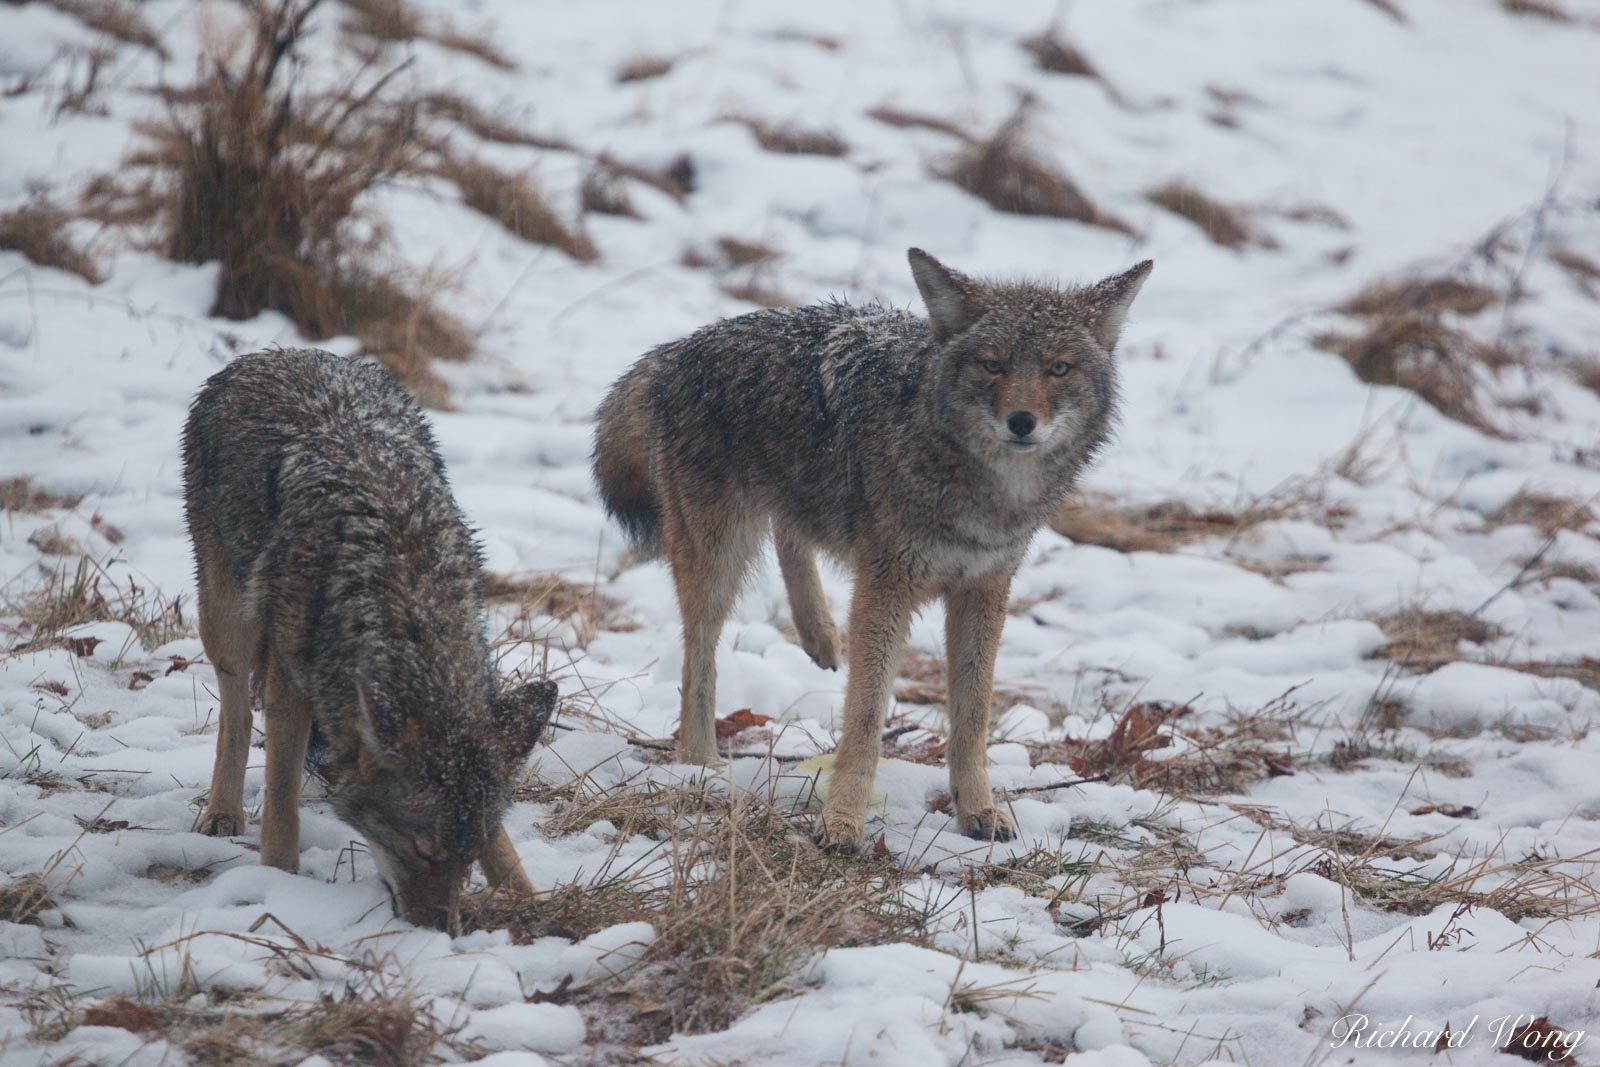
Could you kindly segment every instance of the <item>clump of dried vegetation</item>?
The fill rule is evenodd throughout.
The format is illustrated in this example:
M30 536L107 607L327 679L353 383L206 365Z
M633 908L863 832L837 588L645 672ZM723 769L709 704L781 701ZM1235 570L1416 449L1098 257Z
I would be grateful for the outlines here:
M98 284L102 279L94 260L66 236L65 229L72 220L70 214L43 198L38 198L10 212L0 214L0 251L16 251L37 265L61 270L77 275L91 284Z
M1569 24L1575 21L1573 15L1562 7L1547 0L1500 0L1500 7L1510 14L1534 17L1561 24Z
M135 4L124 0L46 0L49 6L76 19L92 30L124 43L148 49L163 59L168 58L168 53Z
M599 251L580 224L568 222L559 215L528 174L510 173L481 159L445 153L436 167L437 173L457 186L466 205L493 220L510 233L529 242L557 248L579 262L591 262L599 258Z
M775 123L749 116L737 116L730 119L748 128L762 149L772 153L798 155L814 155L837 158L848 154L849 146L840 135L831 130L815 129L791 123Z
M650 80L662 77L669 73L676 65L678 57L662 55L638 55L625 60L618 68L615 75L615 81L620 84Z
M1466 659L1460 648L1462 643L1483 646L1498 639L1503 634L1499 628L1473 615L1457 610L1432 611L1417 607L1408 607L1374 619L1387 640L1386 644L1370 653L1368 658L1389 660L1403 670L1419 673L1426 673L1446 664Z
M1186 544L1218 536L1235 540L1262 524L1305 514L1313 507L1311 501L1289 493L1260 498L1233 509L1218 507L1198 508L1183 501L1171 500L1147 504L1122 504L1109 494L1086 492L1076 493L1051 520L1052 529L1079 544L1095 545L1126 553L1142 551L1171 552ZM1336 509L1326 509L1322 518L1332 524L1340 520Z
M426 41L448 50L473 56L501 70L516 70L517 64L485 38L460 32L446 25L431 24L415 11L411 5L403 0L342 0L343 6L351 15L343 27L346 33L365 39L377 47L420 41Z
M170 599L155 590L140 586L131 575L122 584L99 563L84 555L72 563L63 562L44 572L42 583L19 594L0 589L0 613L18 620L15 624L0 624L0 632L13 638L7 654L73 645L66 631L93 622L120 622L130 627L144 649L150 650L194 631L183 610L182 596ZM94 651L92 643L82 654Z
M1037 67L1049 73L1086 78L1098 83L1111 101L1125 108L1130 105L1117 87L1113 85L1079 45L1053 27L1020 41L1021 48L1032 56Z
M493 895L480 897L467 910L482 928L508 927L519 942L552 933L574 938L621 922L647 921L655 925L655 939L630 962L620 955L614 975L542 996L583 1007L598 1040L629 1045L658 1041L675 1032L691 1033L724 1028L749 1007L792 994L807 962L830 947L922 940L926 915L907 904L900 891L901 872L888 860L844 861L819 852L797 814L772 793L728 792L710 785L621 787L598 791L581 780L562 789L547 833L570 833L604 820L616 827L618 842L636 833L657 842L649 856L626 863L617 860L581 883L560 887L524 905Z
M1276 241L1256 224L1246 210L1236 205L1228 204L1209 196L1187 181L1174 180L1152 190L1145 195L1149 201L1192 222L1214 243L1232 249L1253 246L1270 249L1278 247Z
M531 633L533 619L538 616L546 616L572 625L578 636L580 647L586 647L601 631L626 632L639 628L623 602L600 592L594 583L582 583L558 574L532 574L514 576L492 575L487 582L486 597L490 604L514 606L515 616L506 629L506 643L518 643Z
M1012 115L985 139L961 133L964 144L956 153L934 162L930 171L937 177L952 183L1005 213L1069 219L1127 234L1134 232L1124 221L1096 205L1058 165L1038 151L1026 138L1026 125L1035 100L1024 95Z
M1471 316L1501 301L1499 294L1485 286L1455 277L1422 277L1376 283L1366 287L1334 309L1340 313L1366 320L1364 330L1357 334L1326 334L1315 339L1316 345L1345 359L1360 379L1371 384L1400 386L1413 392L1443 414L1493 436L1504 435L1488 418L1477 396L1479 374L1520 363L1521 354L1499 342L1480 341L1445 320L1447 315Z
M389 101L384 94L394 72L370 78L368 65L339 92L297 93L283 75L320 0L252 6L251 37L242 63L212 62L193 87L172 93L168 119L141 127L147 144L127 161L138 180L103 180L90 190L90 210L107 222L155 222L156 244L167 257L183 262L221 265L212 315L243 320L270 309L284 314L313 340L350 333L426 402L443 403L446 390L429 365L434 360L464 360L473 353L473 338L461 322L426 297L420 284L402 285L395 271L379 266L388 251L381 236L357 237L358 199L369 189L415 167L422 147L415 136L414 107Z
M229 1067L264 1065L287 1067L318 1055L341 1067L370 1064L388 1067L424 1067L483 1056L485 1050L475 1042L464 1041L434 1013L430 999L393 984L380 970L370 970L339 993L285 1007L250 1006L245 1012L230 1003L196 995L189 982L165 996L118 997L86 1005L62 996L37 995L23 1007L35 1041L56 1041L78 1026L101 1026L125 1030L149 1039L162 1038L185 1054L188 1062Z
M709 269L718 276L720 289L728 296L765 307L791 306L793 301L775 287L772 281L772 268L783 256L779 250L768 243L724 235L715 240L709 248L693 247L686 249L680 259L682 265L694 269Z

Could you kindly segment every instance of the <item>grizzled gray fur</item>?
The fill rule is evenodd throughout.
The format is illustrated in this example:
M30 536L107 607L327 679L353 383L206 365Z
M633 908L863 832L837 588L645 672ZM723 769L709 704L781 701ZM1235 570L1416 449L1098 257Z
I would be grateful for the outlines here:
M448 928L469 865L480 857L491 880L524 890L528 885L500 823L516 776L555 705L555 685L541 681L498 695L484 635L481 554L451 495L427 420L407 395L381 368L316 351L282 351L240 357L207 381L193 403L183 439L186 511L197 562L201 634L219 679L222 702L216 771L200 831L234 835L243 832L242 777L249 742L252 689L264 696L268 756L262 837L262 862L293 871L298 863L298 792L309 734L315 729L323 749L318 760L335 812L364 836L400 915L415 922Z
M994 806L983 760L993 665L1011 577L1035 533L1055 512L1077 476L1106 440L1117 409L1115 346L1126 312L1151 267L1148 261L1088 288L974 280L913 249L909 261L929 317L872 305L830 304L749 314L714 324L647 353L618 381L599 409L594 468L606 507L642 548L664 549L675 578L684 621L685 659L680 747L686 760L714 759L714 653L718 634L760 540L772 530L801 645L823 666L837 666L839 641L818 581L813 555L822 549L855 571L844 726L819 836L830 847L860 847L882 716L911 614L933 596L945 600L950 678L950 775L960 827L974 836L1009 838L1011 820Z

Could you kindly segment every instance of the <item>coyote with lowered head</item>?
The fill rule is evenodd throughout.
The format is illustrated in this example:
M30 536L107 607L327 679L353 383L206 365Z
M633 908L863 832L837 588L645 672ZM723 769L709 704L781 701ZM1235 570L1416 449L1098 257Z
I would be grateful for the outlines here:
M813 553L820 548L854 568L844 722L817 837L827 847L852 851L862 847L883 717L911 616L925 601L942 596L946 608L950 782L960 830L974 837L1005 840L1015 835L1009 816L995 806L985 763L993 668L1013 575L1027 547L1108 435L1116 407L1115 345L1129 307L1152 267L1148 261L1084 289L974 280L912 248L909 265L929 315L839 303L757 312L714 324L648 353L616 383L599 409L593 465L604 503L642 549L664 549L676 586L685 631L679 752L689 762L715 760L715 647L748 566L770 526L801 645L820 666L837 668L840 644L820 584Z
M453 929L461 884L476 858L492 883L532 892L501 822L517 774L554 708L557 687L545 680L498 694L484 631L480 551L454 502L426 419L407 395L381 368L316 351L284 351L240 357L208 380L192 404L183 439L186 513L197 563L199 628L220 687L220 726L211 790L196 829L214 836L244 832L243 779L251 736L253 693L265 696L266 769L261 838L261 862L292 872L298 870L299 792L310 739L335 812L364 836L399 916L417 924Z

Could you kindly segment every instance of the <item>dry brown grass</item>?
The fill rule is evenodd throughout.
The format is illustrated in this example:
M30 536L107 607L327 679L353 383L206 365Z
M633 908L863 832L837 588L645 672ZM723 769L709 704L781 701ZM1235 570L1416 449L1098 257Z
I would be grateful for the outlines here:
M1023 49L1033 56L1039 69L1058 74L1085 77L1104 82L1102 74L1079 47L1069 40L1051 32L1046 31L1020 41Z
M478 897L468 919L488 928L507 927L518 942L552 932L574 937L625 921L650 921L657 935L636 965L585 988L566 991L561 998L579 1005L591 1019L591 1038L634 1045L658 1041L675 1032L692 1033L724 1028L750 1007L793 994L795 977L816 954L831 947L923 940L924 916L900 896L901 872L886 860L864 862L827 857L811 842L806 825L772 795L741 793L732 798L714 787L628 786L590 796L578 790L556 824L569 830L585 820L608 819L624 833L641 833L659 843L649 856L614 871L610 865L582 884L557 888L522 906L503 897Z
M615 81L620 84L656 79L664 76L672 70L678 61L678 57L661 55L638 55L625 60L618 68L615 74Z
M33 514L42 514L52 510L76 508L81 501L81 497L63 495L35 487L30 477L23 476L0 479L0 512L19 512Z
M41 197L11 212L0 214L0 251L16 251L39 266L61 270L77 275L91 284L98 284L102 278L92 258L69 240L63 232L73 217Z
M595 158L592 177L610 184L616 189L626 190L626 182L637 182L657 190L681 204L695 191L697 184L697 173L692 157L685 153L658 167L626 162L604 153Z
M769 308L792 307L796 302L788 295L770 284L754 278L742 280L727 280L718 285L722 292L733 299Z
M1287 694L1252 712L1230 714L1219 724L1201 727L1189 721L1195 710L1188 705L1169 702L1136 702L1118 712L1116 725L1110 735L1097 741L1071 738L1028 745L1033 764L1064 764L1081 776L1100 776L1171 796L1196 797L1243 793L1252 782L1294 774L1295 758L1290 747L1295 706ZM1176 740L1182 742L1178 753L1169 752ZM1161 754L1159 758L1148 758L1153 751Z
M624 602L601 593L593 583L585 584L558 574L530 574L516 576L490 575L486 589L486 597L491 604L516 604L519 620L525 624L535 616L543 615L572 623L579 635L581 643L585 645L602 631L629 632L638 629Z
M18 618L17 625L0 625L0 634L12 637L10 647L0 651L0 656L61 646L71 647L78 639L66 637L65 631L87 623L107 621L128 624L144 649L151 650L176 638L194 633L184 611L181 597L169 599L157 591L139 586L131 576L121 585L101 564L86 556L45 571L39 586L19 591L12 589L17 579L0 591L0 613Z
M1519 524L1531 526L1547 536L1559 530L1582 531L1596 521L1596 515L1588 501L1546 492L1525 489L1519 491L1487 517L1492 526Z
M460 32L448 26L428 24L410 5L399 0L340 0L352 16L342 27L348 33L363 37L380 45L426 40L446 49L473 56L499 69L509 71L517 69L517 64L485 38Z
M1202 192L1192 184L1182 180L1174 180L1145 194L1149 201L1192 222L1215 244L1234 249L1250 245L1271 249L1277 247L1277 243L1257 226L1244 209L1215 199Z
M1365 0L1370 4L1402 25L1408 24L1409 20L1400 6L1392 0Z
M1094 204L1058 165L1042 155L1028 142L1024 130L1032 99L1024 98L1013 114L987 139L969 139L958 152L933 164L933 175L948 181L1006 213L1073 220L1127 234L1133 233L1128 224Z
M1388 640L1385 645L1369 654L1368 658L1388 660L1403 670L1419 673L1428 673L1443 665L1468 659L1459 648L1461 642L1484 646L1503 635L1499 628L1477 617L1458 610L1432 611L1417 607L1410 607L1374 619Z
M1448 312L1471 315L1500 302L1500 293L1483 285L1453 276L1402 278L1371 283L1337 306L1334 310L1353 316L1395 318L1416 314L1435 314Z
M164 59L168 58L168 53L135 4L124 0L46 0L50 6L75 18L91 29L124 43L148 49Z
M1368 320L1362 334L1330 334L1315 338L1316 345L1345 359L1360 379L1371 384L1399 386L1415 393L1442 414L1496 437L1504 433L1489 420L1478 398L1479 369L1495 370L1521 362L1520 354L1496 342L1481 342L1442 320L1445 314L1473 315L1499 301L1499 295L1485 286L1452 277L1402 279L1368 285L1334 310Z
M421 97L417 102L419 110L424 114L459 127L484 141L551 150L575 151L571 144L562 139L537 135L507 120L489 113L471 101L457 94L445 92L434 92Z
M895 701L912 704L943 706L947 705L948 697L946 662L943 658L914 649L908 649L903 653L894 687ZM997 680L991 692L991 711L997 714L1019 703L1030 703L1037 699L1037 695ZM930 759L936 759L944 754L941 746L938 751L930 754Z
M12 878L0 887L0 921L22 924L38 924L41 913L55 909L56 905L53 892L45 877L36 873L28 873Z
M580 210L585 215L593 213L638 219L642 217L634 203L626 182L615 170L596 163L589 168L580 189Z
M951 120L926 113L912 111L885 105L871 109L866 113L875 120L898 129L925 129L945 134L965 142L973 140L963 127Z
M781 154L841 157L848 153L849 146L840 135L830 130L814 129L791 123L778 124L752 117L737 117L732 119L749 129L759 145L766 151Z
M282 312L313 340L351 333L426 403L443 404L447 391L431 369L432 360L465 360L473 353L473 339L463 324L420 293L440 286L403 282L395 270L380 266L388 251L381 235L358 241L352 234L359 199L369 188L415 168L422 148L414 135L413 108L386 101L387 75L328 94L296 94L279 78L319 0L260 8L245 59L234 66L215 60L194 87L173 93L168 120L142 127L148 144L127 162L143 181L105 180L90 191L89 210L106 222L140 223L154 216L161 252L177 261L221 265L212 315L246 320L267 309Z
M1562 24L1572 24L1575 20L1571 13L1558 5L1547 0L1500 0L1500 7L1510 14L1535 17Z
M437 173L457 186L466 205L496 222L513 235L533 243L556 248L579 262L592 262L599 258L599 251L578 223L564 220L536 185L530 175L507 172L476 158L445 154L438 165Z
M186 1061L216 1067L289 1067L317 1055L338 1066L423 1067L481 1057L485 1050L474 1043L460 1041L434 1013L430 998L384 983L375 971L342 992L288 1008L251 1006L248 1010L187 995L190 987L147 999L120 997L84 1006L70 1001L56 1004L50 1012L40 1011L37 1002L30 1013L32 1034L37 1040L58 1040L77 1026L103 1026L126 1030L151 1039L162 1038L183 1052Z
M1105 494L1082 492L1074 495L1052 519L1051 528L1079 544L1097 545L1125 553L1141 551L1171 552L1186 544L1213 537L1237 538L1258 525L1299 514L1309 506L1307 501L1288 495L1260 499L1235 510L1220 508L1198 509L1182 501L1163 501L1146 505L1126 505Z
M1549 253L1550 260L1560 267L1585 294L1594 299L1600 299L1600 262L1590 256L1571 248L1557 248Z

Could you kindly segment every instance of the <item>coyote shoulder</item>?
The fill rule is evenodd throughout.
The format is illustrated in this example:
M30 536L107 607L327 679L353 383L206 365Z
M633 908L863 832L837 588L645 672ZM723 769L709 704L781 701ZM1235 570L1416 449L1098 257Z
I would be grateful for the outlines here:
M553 709L556 687L546 680L498 694L484 631L480 553L453 500L425 417L381 369L315 351L284 351L240 357L207 381L193 402L183 438L186 513L197 564L200 632L221 689L217 755L209 797L196 828L214 836L244 832L243 780L251 733L252 679L265 704L266 773L261 840L262 863L297 871L299 790L310 735L320 738L318 763L336 813L363 835L400 915L418 924L452 927L461 883L473 861L480 858L491 881L529 889L501 822L516 775Z
M684 633L680 749L695 763L714 760L715 646L740 584L770 528L801 644L819 665L837 667L839 642L816 571L815 551L826 551L854 569L849 661L842 733L818 836L829 847L860 848L885 708L910 619L921 604L941 596L946 608L951 790L963 833L1007 839L1015 830L994 803L985 764L993 667L1011 579L1030 541L1107 438L1117 408L1115 345L1129 307L1152 267L1148 261L1087 288L977 281L913 248L908 259L928 315L840 303L758 312L714 324L645 354L612 388L599 410L593 466L605 505L641 548L664 550L677 588Z

